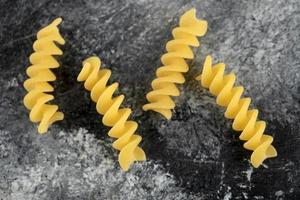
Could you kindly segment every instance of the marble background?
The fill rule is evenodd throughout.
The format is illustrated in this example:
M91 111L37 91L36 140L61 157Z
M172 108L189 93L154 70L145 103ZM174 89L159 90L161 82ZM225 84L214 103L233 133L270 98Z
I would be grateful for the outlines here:
M295 0L237 0L123 0L113 0L59 1L43 0L21 1L0 0L0 199L82 199L284 199L300 199L300 0ZM216 105L214 98L193 79L201 69L206 54L212 54L215 61L224 61L227 65L227 72L233 71L237 74L238 82L245 86L247 95L253 98L253 105L260 110L260 118L267 121L266 132L274 137L274 144L279 154L276 159L267 160L263 166L257 169L252 168L249 162L250 152L244 149L241 142L238 138L239 134L231 129L231 122L223 117L224 110ZM121 172L117 162L117 153L111 146L112 141L106 134L108 129L100 123L101 117L95 112L95 104L91 102L89 95L75 79L81 68L81 61L91 55L99 55L105 66L113 71L111 80L120 82L120 92L126 94L125 106L129 106L134 110L132 118L140 123L139 134L143 136L142 146L147 154L147 162L135 164L128 173ZM141 106L146 103L145 95L150 89L150 84L160 63L160 55L164 53L164 45L171 37L171 29L177 25L179 16L192 7L198 8L198 17L208 21L208 32L201 40L201 47L195 49L196 59L190 63L191 69L186 75L187 82L181 87L182 95L175 100L177 105L171 120L167 121L154 112L142 112ZM28 57L32 52L32 46L38 30L59 16L63 17L63 22L60 27L61 32L66 41L63 56L58 59L63 66L55 71L58 79L55 83L55 102L65 114L65 120L51 127L47 134L42 136L37 133L37 126L28 120L28 112L23 105L22 101L25 91L22 85L26 77L25 71L29 64Z

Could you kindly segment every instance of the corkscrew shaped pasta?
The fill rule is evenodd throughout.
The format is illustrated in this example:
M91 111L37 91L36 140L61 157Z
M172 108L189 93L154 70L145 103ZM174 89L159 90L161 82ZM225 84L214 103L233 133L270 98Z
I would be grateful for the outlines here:
M107 69L100 70L101 60L97 57L90 57L83 62L83 68L78 76L77 81L85 81L84 86L88 91L91 91L91 99L97 103L96 106L97 112L104 116L102 120L103 124L107 126L112 127L108 133L109 136L117 139L113 144L114 148L120 151L119 156L119 161L121 168L126 172L134 161L144 161L146 158L144 151L137 145L141 142L141 136L134 134L138 126L138 124L134 121L128 121L128 117L129 117L131 113L131 109L127 108L119 108L124 99L124 94L116 97L112 97L114 92L118 89L118 83L114 83L108 86L107 87L107 83L111 75L111 71Z
M239 137L242 141L248 141L244 144L244 148L254 151L251 156L251 161L252 165L256 168L260 166L265 159L277 156L277 151L271 144L273 140L273 137L263 134L265 129L266 125L265 121L258 121L258 110L256 109L249 110L249 107L251 100L250 98L242 98L242 96L244 89L242 86L234 86L236 76L232 73L224 75L225 67L225 63L219 63L213 66L212 65L212 60L211 56L207 56L204 65L203 70L201 75L196 78L196 79L201 81L201 85L206 88L208 88L211 93L217 97L216 101L219 106L227 107L225 114L225 117L229 119L234 119L233 124L233 129L237 131L243 131Z
M147 111L152 110L161 114L166 118L170 119L172 115L171 109L175 108L175 104L173 100L170 96L179 96L180 92L175 84L181 84L185 82L185 77L181 74L188 71L189 67L185 60L186 59L193 59L194 55L192 50L189 46L197 47L200 45L198 40L196 36L202 36L206 33L207 27L207 22L196 18L196 9L191 9L182 15L180 19L179 27L173 28L172 34L174 39L170 41L166 44L166 48L167 52L161 57L161 61L163 66L157 69L156 74L157 78L152 81L151 85L153 90L148 93L146 97L149 103L143 106L143 110Z
M33 45L34 52L30 56L30 62L32 65L28 67L26 72L29 77L24 83L24 86L27 91L28 92L24 98L24 104L27 109L31 110L29 115L32 122L40 122L38 129L38 132L41 134L45 133L50 125L56 121L62 120L64 117L63 113L58 111L58 105L50 105L48 102L54 99L54 96L47 93L54 91L54 89L49 82L56 80L56 76L54 74L51 69L59 67L59 64L53 56L56 55L61 55L64 53L56 45L55 43L64 44L65 42L60 34L57 26L61 23L62 19L61 18L57 18L49 25L40 30L37 34L37 39Z

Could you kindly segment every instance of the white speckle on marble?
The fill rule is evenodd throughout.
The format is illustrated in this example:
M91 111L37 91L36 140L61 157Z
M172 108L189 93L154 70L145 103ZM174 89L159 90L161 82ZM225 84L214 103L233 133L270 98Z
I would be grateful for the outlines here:
M16 77L14 77L8 81L7 84L7 88L18 87L19 86L18 81Z
M253 172L253 168L251 165L248 170L246 172L247 179L250 183L251 181L251 176Z
M284 195L284 192L281 190L277 191L276 190L275 195L276 197L280 197Z
M269 168L267 164L263 163L260 165L263 166L263 167L268 169Z
M237 185L241 188L247 188L247 185L242 183L240 183Z
M244 192L242 192L243 195L245 199L248 199L248 194Z
M255 196L252 198L259 200L261 200L265 198L262 196Z
M228 186L227 191L225 194L224 198L222 199L225 200L230 200L232 197L232 192L230 192L231 188L231 187Z

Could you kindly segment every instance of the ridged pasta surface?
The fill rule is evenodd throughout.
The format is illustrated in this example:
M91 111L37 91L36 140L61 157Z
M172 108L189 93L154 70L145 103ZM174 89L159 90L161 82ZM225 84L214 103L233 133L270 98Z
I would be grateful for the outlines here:
M277 156L277 151L271 144L274 137L264 134L264 132L266 125L265 121L258 120L258 109L249 109L251 98L242 98L242 96L244 89L242 86L234 86L236 76L232 73L224 75L225 67L225 63L219 63L213 66L212 65L212 60L211 56L207 56L204 65L201 76L200 74L196 79L201 81L201 85L206 88L208 88L211 93L217 97L216 101L219 106L226 107L225 117L229 119L233 119L233 129L237 131L243 131L239 137L242 141L248 141L244 143L244 148L254 151L253 152L250 159L252 164L255 168L259 167L265 159Z
M119 161L121 168L126 172L134 161L144 161L146 158L144 151L138 146L141 141L142 137L134 133L139 125L134 121L129 121L128 119L131 113L131 109L127 108L120 108L121 104L124 99L124 95L113 97L114 92L118 89L118 83L114 83L110 85L107 85L109 79L111 75L111 71L107 69L100 69L101 62L98 57L90 57L83 62L83 67L77 79L79 81L85 81L84 86L88 91L91 91L91 99L96 102L96 106L97 112L103 116L102 123L107 126L112 127L108 133L109 136L117 139L113 144L114 148L120 151L119 156Z
M24 83L24 86L27 91L28 92L24 98L24 104L26 108L30 110L30 120L33 122L40 122L38 128L38 132L42 134L46 132L49 126L56 121L64 119L63 113L58 111L58 105L52 105L48 102L54 99L54 95L48 94L54 90L54 88L49 82L56 80L56 76L54 74L51 69L59 67L59 64L53 56L58 55L62 55L63 53L60 48L57 47L55 43L64 44L65 42L60 34L57 26L61 23L62 19L58 18L49 25L40 30L37 34L37 39L33 45L34 52L30 56L30 62L32 65L28 67L26 72L29 77Z
M156 72L157 78L153 80L151 84L152 90L146 96L149 103L143 106L144 111L152 110L161 114L166 118L170 119L172 115L171 109L175 108L175 104L171 96L179 96L180 92L175 84L181 84L185 82L185 79L182 73L188 72L189 67L185 59L194 59L194 54L190 46L195 47L199 47L199 42L196 36L202 36L206 33L207 27L207 22L196 18L196 9L191 9L182 15L180 19L179 27L174 28L172 32L173 40L169 41L166 45L166 51L168 52L161 56L161 61L163 66L158 68Z

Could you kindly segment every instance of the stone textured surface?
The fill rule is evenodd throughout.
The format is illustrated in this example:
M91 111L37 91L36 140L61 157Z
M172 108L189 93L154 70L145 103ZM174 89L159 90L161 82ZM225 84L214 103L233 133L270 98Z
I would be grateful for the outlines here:
M20 1L0 0L0 180L0 199L182 199L300 199L300 193L300 35L300 0L259 1L209 0L169 0L83 1L56 1L44 0ZM250 152L242 148L242 143L238 138L239 134L231 130L231 122L222 117L224 110L215 104L215 99L193 79L200 70L206 54L212 54L215 60L224 62L228 65L227 71L233 71L237 74L239 83L245 86L247 95L253 98L253 105L260 110L260 118L267 121L267 132L275 137L274 143L279 153L278 158L268 160L258 169L253 169L249 162ZM139 133L144 137L142 145L148 156L147 162L134 165L128 173L123 173L116 162L117 153L110 145L112 140L106 135L108 129L100 124L101 117L96 113L94 104L89 100L89 95L75 79L81 68L81 61L91 55L99 55L104 64L113 71L112 81L120 81L120 92L126 94L125 106L130 106L134 111L132 118L140 122ZM209 25L208 31L205 37L201 38L201 48L195 49L196 59L191 63L191 70L186 74L187 82L182 87L182 95L176 99L177 105L172 120L166 121L156 113L142 112L141 107L146 101L144 97L149 90L151 81L154 77L156 68L160 65L159 58L164 51L164 45L171 37L171 29L177 25L179 16L191 7L197 7L198 16L207 20ZM58 16L62 16L65 22L59 27L67 42L63 48L66 53L59 59L63 66L55 71L59 80L55 84L55 101L65 113L65 120L54 125L45 136L37 135L36 127L28 119L28 112L22 104L22 99L25 94L22 84L26 77L25 73L36 32Z

